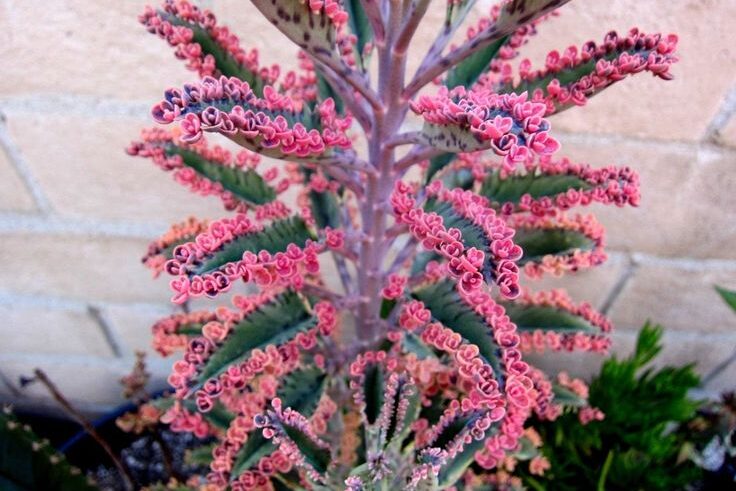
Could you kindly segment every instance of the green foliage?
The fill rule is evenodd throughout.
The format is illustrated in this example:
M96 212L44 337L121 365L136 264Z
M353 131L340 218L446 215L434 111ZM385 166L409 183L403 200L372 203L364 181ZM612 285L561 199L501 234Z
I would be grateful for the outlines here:
M245 235L223 245L221 249L215 253L194 270L196 274L207 274L228 263L241 260L243 255L247 251L255 253L265 250L272 254L285 251L288 245L294 243L302 248L308 239L313 239L314 235L302 218L297 215L283 220L276 221L259 232Z
M223 75L227 77L236 77L241 80L248 82L251 88L259 97L263 95L263 89L265 85L265 81L256 73L252 72L241 64L210 35L207 30L194 23L184 21L181 17L172 15L160 9L158 14L174 25L179 26L185 26L192 31L192 42L200 45L203 53L212 55L215 61L215 65L218 71Z
M428 199L424 207L427 212L434 212L443 217L443 223L446 228L457 228L462 234L462 242L466 248L473 247L486 253L484 263L482 269L486 281L490 282L492 279L492 271L491 256L489 253L491 241L482 228L478 226L470 220L457 213L451 203L440 201L433 199Z
M272 344L277 346L295 338L298 333L303 332L315 326L317 321L308 309L304 299L295 292L287 291L269 302L261 306L236 325L221 347L206 361L198 380L200 385L210 379L224 372L230 366L247 360L255 348L262 349Z
M480 76L487 71L491 63L505 43L508 37L506 36L477 51L449 71L444 82L447 87L452 88L458 86L469 87L473 86Z
M736 291L727 289L719 286L715 286L716 291L717 291L723 300L732 310L736 311Z
M9 411L0 411L0 488L4 491L29 491L33 490L56 491L76 491L97 490L97 487L89 483L87 479L80 471L69 464L63 455L59 454L48 442L42 440L27 426L22 425Z
M588 251L593 249L595 244L592 240L580 232L559 228L547 228L543 229L531 228L518 228L514 237L515 243L521 247L524 252L523 256L518 263L522 265L528 262L540 262L545 255L566 256L578 250Z
M527 194L536 199L543 197L554 196L566 192L571 189L578 190L587 190L591 188L590 184L576 176L563 174L557 175L539 174L531 172L523 175L512 175L502 179L498 171L494 171L489 173L483 182L479 193L495 203L519 203L522 197Z
M364 51L367 44L373 41L373 32L362 4L360 0L346 0L343 5L349 15L349 26L352 32L356 37L355 52L363 70L367 69L367 59L363 60Z
M672 426L689 420L695 413L698 402L688 397L688 392L700 383L692 365L654 369L648 366L661 350L662 328L646 324L640 332L635 352L623 361L613 357L605 361L600 372L590 383L589 403L605 412L605 419L582 426L574 414L564 414L554 422L541 422L534 425L539 430L544 440L543 453L551 463L551 469L543 477L526 475L522 476L529 487L535 489L562 490L596 489L603 490L669 490L682 489L699 476L699 470L691 463L677 461L685 440L672 431Z
M250 205L262 205L273 201L276 197L276 191L264 181L258 172L252 169L242 169L235 167L225 166L205 159L197 153L172 144L166 146L166 155L180 155L184 165L191 168L201 175L214 182L219 182L225 189Z
M492 330L486 323L484 319L470 307L464 303L455 290L454 283L448 279L422 288L412 293L413 297L423 302L426 308L430 311L433 318L448 328L460 334L465 342L478 346L482 358L492 367L499 381L503 381L503 373L500 367L500 361L498 355L498 347L493 336Z
M509 317L516 326L519 331L531 331L535 330L552 331L560 333L572 333L576 332L589 333L597 333L599 330L593 326L585 319L581 317L554 307L537 305L526 305L521 303L507 302L503 302L504 309Z

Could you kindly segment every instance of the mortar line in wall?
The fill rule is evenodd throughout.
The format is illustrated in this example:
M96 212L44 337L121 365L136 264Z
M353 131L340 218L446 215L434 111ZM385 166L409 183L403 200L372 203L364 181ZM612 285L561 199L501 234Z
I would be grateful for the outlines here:
M735 362L736 362L736 346L733 353L726 358L717 365L702 378L701 386L706 387L719 375Z
M15 232L81 235L95 237L112 237L150 239L159 235L167 228L165 224L145 223L137 223L80 218L61 217L53 214L48 216L9 212L2 212L0 216L0 233L11 233Z
M669 140L662 140L650 139L633 135L603 134L599 134L580 132L569 132L556 130L555 135L563 144L563 151L565 143L583 144L592 145L615 145L628 144L644 146L660 150L686 152L690 151L707 150L729 154L736 154L736 149L730 147L724 146L712 141L695 141Z
M729 90L710 123L706 129L703 136L703 140L716 143L720 132L728 123L731 118L736 114L736 85Z
M67 115L67 114L103 117L115 116L132 117L141 117L145 118L149 116L152 102L134 101L126 101L103 97L66 94L33 94L20 96L0 98L0 107L7 112L38 114Z
M654 265L663 266L690 271L736 271L736 260L708 258L678 257L661 256L639 252L633 252L631 255L634 262L638 265Z
M59 310L72 311L82 313L87 312L90 305L101 310L112 308L127 308L165 315L169 314L175 310L174 306L168 302L162 301L158 303L154 302L118 302L100 301L88 302L51 295L37 294L28 294L0 291L0 306L29 307L45 308L51 310Z
M149 120L151 101L127 101L105 97L88 95L68 94L33 94L29 95L0 98L0 107L13 112L36 114L57 114L64 115L71 114L85 116L120 116L141 118L142 124ZM632 135L598 134L592 133L556 131L556 135L574 142L587 143L630 143L647 145L649 147L686 150L692 150L705 145L724 152L731 153L736 150L718 145L711 141L660 140ZM724 104L722 109L730 106ZM728 100L732 97L730 93Z
M42 213L47 214L52 211L52 207L40 184L36 179L27 165L19 149L13 142L6 125L4 114L0 111L0 151L4 151L5 155L28 192L31 196L37 209Z
M110 324L104 316L102 312L98 307L89 304L87 311L90 317L95 321L111 351L116 358L120 358L123 356L123 352L120 341L116 336Z
M611 289L602 303L599 310L602 314L607 315L611 308L633 276L637 267L637 266L631 257L627 257L625 266L623 271Z

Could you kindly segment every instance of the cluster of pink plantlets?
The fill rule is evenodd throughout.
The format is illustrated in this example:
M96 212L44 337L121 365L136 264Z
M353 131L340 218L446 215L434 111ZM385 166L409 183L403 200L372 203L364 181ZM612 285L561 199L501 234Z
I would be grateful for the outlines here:
M158 418L173 429L211 438L208 474L191 478L186 485L205 490L344 489L348 490L513 488L513 462L526 458L534 475L551 471L538 434L527 425L530 415L549 420L576 410L583 425L605 416L586 404L586 384L567 375L549 376L523 359L526 354L545 350L606 352L611 323L588 304L576 304L562 291L532 291L526 283L545 274L559 275L597 266L606 260L603 229L593 217L570 210L595 203L635 207L639 201L638 176L628 167L593 167L559 156L560 144L552 135L553 116L633 74L646 72L669 80L677 37L630 32L625 38L609 32L603 43L551 52L541 71L518 59L525 45L566 0L502 0L468 30L463 43L450 45L474 0L448 1L445 23L411 79L405 69L412 39L429 7L429 0L251 0L254 7L299 48L295 71L261 64L257 50L243 47L230 29L219 24L212 13L183 0L166 0L160 8L147 8L139 19L148 31L162 37L201 79L167 91L151 112L155 121L175 128L146 130L127 152L148 159L194 193L218 198L231 215L211 222L187 218L151 245L143 261L156 274L169 274L173 301L186 309L154 324L154 348L163 355L181 353L168 380L174 393L144 404L138 416L143 422ZM219 298L232 291L231 306L188 312L189 301L202 297ZM422 119L422 129L406 129L405 118L412 111Z

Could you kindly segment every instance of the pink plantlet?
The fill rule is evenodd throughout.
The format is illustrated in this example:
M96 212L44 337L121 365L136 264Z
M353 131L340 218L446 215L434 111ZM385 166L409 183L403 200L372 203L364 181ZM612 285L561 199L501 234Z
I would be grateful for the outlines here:
M167 380L174 393L150 401L123 424L137 429L160 421L213 442L207 474L196 478L208 491L277 489L428 490L516 486L520 449L543 445L529 418L552 421L565 411L576 411L581 425L592 424L604 415L587 404L587 388L581 380L547 374L529 364L528 352L607 351L612 323L586 303L576 303L560 290L532 293L525 282L547 274L557 276L604 263L604 230L592 215L580 215L577 208L590 205L639 205L639 176L627 166L594 167L559 156L553 125L556 112L579 105L613 83L645 71L669 81L675 61L676 37L631 31L624 38L610 32L601 44L550 52L543 69L533 69L526 60L512 66L523 48L566 1L508 0L492 6L457 45L450 45L472 3L449 1L445 25L411 77L406 70L413 39L431 5L426 0L408 0L407 4L326 0L252 0L254 9L299 48L295 70L287 71L272 63L282 56L242 46L239 39L210 12L184 0L166 0L159 9L147 8L139 19L146 29L165 41L200 79L165 91L150 113L157 123L171 127L145 130L127 153L148 159L195 195L217 197L228 213L218 220L189 219L174 226L150 246L142 261L157 275L168 274L174 302L185 309L153 325L153 347L164 356L177 355ZM232 305L187 312L190 299L220 298L230 293ZM529 472L539 475L554 471L540 455L530 458ZM422 126L406 132L412 111ZM217 138L229 138L228 147L209 142Z

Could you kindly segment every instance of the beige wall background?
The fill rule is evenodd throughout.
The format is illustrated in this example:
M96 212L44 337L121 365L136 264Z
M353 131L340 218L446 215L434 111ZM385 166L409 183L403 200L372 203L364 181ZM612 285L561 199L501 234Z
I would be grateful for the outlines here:
M148 110L166 88L194 79L163 42L147 34L136 20L145 0L1 0L0 5L0 291L0 399L39 409L49 404L41 387L19 387L18 377L44 367L70 399L88 411L100 411L120 401L119 377L130 369L135 349L148 349L152 321L172 311L166 280L152 281L139 260L148 243L171 222L193 214L212 217L224 215L216 199L192 196L145 160L128 158L122 150L149 123ZM594 165L627 164L641 172L643 199L639 209L593 209L607 227L610 259L605 266L563 281L577 299L589 301L609 314L616 324L615 351L629 352L637 329L648 318L667 326L663 362L697 362L700 373L709 374L736 350L736 318L711 290L714 283L736 288L736 18L735 0L577 0L562 9L562 16L543 25L524 53L539 62L549 50L601 39L610 28L623 32L636 25L646 32L675 32L680 35L682 60L674 69L677 79L666 84L645 74L612 87L585 106L553 118L554 129L563 142L563 154ZM293 47L255 13L246 0L203 1L250 46L260 46L262 62L288 64ZM575 354L544 361L585 375L598 366L598 358ZM708 382L709 393L736 386L736 362ZM151 364L158 376L165 376L169 362L152 357ZM424 27L416 46L427 46L436 30ZM442 17L445 3L437 0L430 16L435 24Z

